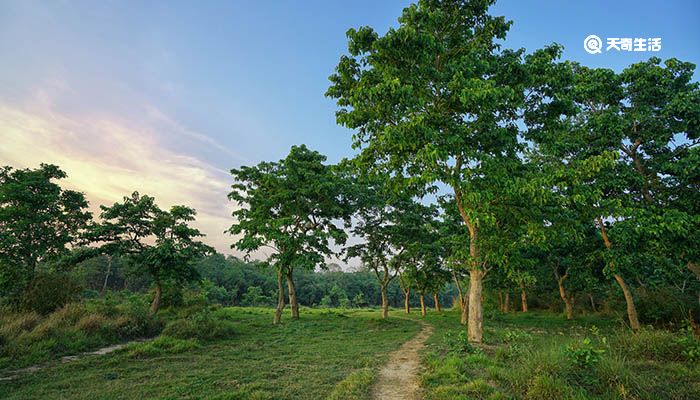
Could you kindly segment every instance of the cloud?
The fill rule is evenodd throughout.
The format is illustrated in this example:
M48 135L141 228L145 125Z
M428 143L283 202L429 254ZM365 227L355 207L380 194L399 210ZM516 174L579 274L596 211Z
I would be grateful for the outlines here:
M0 165L9 164L16 168L37 167L41 162L59 165L69 176L64 182L67 187L84 192L96 214L100 204L112 204L135 190L154 196L161 207L166 208L176 204L184 204L197 209L198 217L195 225L207 234L205 241L221 252L231 253L230 246L234 239L224 232L232 223L231 214L233 206L226 197L232 181L228 173L185 151L175 151L167 146L168 135L176 134L189 136L231 156L236 155L202 134L182 128L159 132L148 120L138 122L121 120L113 116L87 113L73 114L57 111L47 94L43 92L30 105L0 104ZM159 111L158 118L174 127L180 126Z

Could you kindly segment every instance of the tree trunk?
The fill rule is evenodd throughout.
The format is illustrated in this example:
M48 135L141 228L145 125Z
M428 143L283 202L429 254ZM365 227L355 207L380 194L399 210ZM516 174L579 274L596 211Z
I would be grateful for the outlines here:
M468 321L468 308L469 308L467 300L468 300L466 296L465 297L461 303L461 307L460 324L466 326Z
M565 275L557 279L558 283L559 290L560 296L563 301L565 305L565 311L567 320L573 320L573 299L569 297L569 296L566 292L564 285L564 281L567 279L568 275L566 273Z
M521 280L520 284L521 292L521 302L522 312L528 312L527 296L524 284Z
M435 310L438 313L442 312L441 311L441 305L439 299L439 294L434 294L433 297L434 298Z
M105 275L101 292L104 293L106 290L108 282L108 279L111 273L112 260L112 256L111 255L107 255L106 257L108 261L106 274Z
M468 309L467 296L465 296L463 292L462 287L455 273L453 271L453 278L456 286L458 290L458 294L460 310L460 325L467 325L468 315Z
M405 313L407 314L410 314L410 306L409 302L410 294L410 288L404 291L405 302L404 300Z
M151 311L154 315L159 309L160 301L162 294L162 288L160 282L156 282L155 292L153 300L151 304Z
M283 278L283 273L280 271L278 271L278 301L274 316L273 323L275 325L280 323L283 310L285 306L285 300Z
M299 306L297 300L295 289L295 285L293 279L292 270L290 269L287 273L287 281L289 301L291 309L291 319L299 319Z
M421 317L424 317L426 314L426 309L425 304L424 293L422 292L420 292L420 296L421 312Z
M381 290L382 310L382 318L387 318L389 314L389 305L387 291L387 284L385 284L381 286Z
M478 268L479 264L478 237L478 227L472 223L471 218L466 211L462 203L461 190L458 186L453 186L455 197L455 201L461 216L469 232L470 239L469 244L469 252L472 264L470 270L470 279L468 307L468 321L467 328L469 342L481 343L483 334L483 308L482 301L483 272ZM456 162L455 170L460 171L462 161L461 157L457 157Z
M627 285L623 278L620 274L616 274L614 277L620 286L623 292L626 302L628 318L630 323L631 328L636 331L640 329L640 326L636 309L631 291Z
M470 276L469 299L468 332L468 338L470 342L481 343L483 334L483 306L482 304L483 272L476 269L470 269Z
M627 312L630 326L634 331L639 330L640 326L634 301L631 291L622 277L618 272L614 277L622 289L626 302ZM602 218L599 215L598 221L605 247L609 250L613 246L607 234Z
M510 312L510 294L508 290L505 294L504 306L503 310L505 314L506 313Z
M504 310L503 293L500 289L498 292L499 307L499 311L503 312Z
M593 295L589 293L588 295L593 312L597 312L597 311Z

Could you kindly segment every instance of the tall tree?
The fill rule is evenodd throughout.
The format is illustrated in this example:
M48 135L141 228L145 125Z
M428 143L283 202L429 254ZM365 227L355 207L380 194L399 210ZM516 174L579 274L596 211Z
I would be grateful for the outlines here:
M7 166L0 168L0 286L3 294L7 296L16 304L33 280L40 263L53 260L68 254L70 247L81 242L84 238L83 233L92 216L87 210L88 203L82 193L63 189L54 181L66 178L66 173L54 165L42 164L38 169L17 169Z
M276 267L278 278L278 301L273 322L279 323L285 306L284 283L286 278L293 320L300 316L293 277L294 268L311 269L318 267L325 268L324 258L336 253L330 248L332 243L343 245L347 237L342 224L348 225L352 206L345 177L341 170L325 163L327 157L302 145L292 147L287 157L277 162L262 162L256 166L246 166L230 170L235 180L228 198L242 206L233 212L235 222L228 231L234 235L242 235L232 247L249 253L267 247L274 251L266 259Z
M697 253L687 240L699 227L697 214L686 200L697 195L697 187L686 179L686 160L691 159L698 142L700 92L697 83L691 82L694 65L672 59L662 65L659 59L653 58L646 62L634 64L619 74L607 69L590 69L574 63L533 63L542 81L532 101L537 104L527 116L528 135L551 165L558 165L560 170L552 175L574 177L567 182L552 184L556 187L566 186L572 193L571 201L578 205L577 210L597 227L599 240L607 261L604 272L618 283L625 298L630 326L637 330L640 325L630 284L630 277L640 279L645 261L661 266L668 260L687 263L697 258ZM690 255L684 261L680 260L681 255Z
M397 28L391 28L382 37L369 27L348 30L348 54L341 57L327 95L336 99L340 109L336 114L339 123L356 131L353 145L361 150L359 161L429 185L438 180L449 186L454 193L455 204L468 231L470 281L468 338L479 343L482 338L483 310L481 297L485 268L485 255L480 242L489 234L498 235L496 216L514 192L511 180L519 166L517 113L523 102L524 75L521 61L522 51L501 50L498 41L504 39L511 23L501 17L494 17L487 12L493 1L423 0L404 9Z
M150 310L155 313L159 310L164 284L170 284L179 287L185 283L200 280L194 262L207 255L213 253L213 249L196 239L205 235L188 224L195 220L196 213L194 209L179 205L174 206L168 211L161 210L155 203L155 198L135 192L130 196L124 197L123 202L114 204L110 207L102 206L101 218L103 222L95 227L95 238L102 243L101 249L104 253L122 255L126 258L133 268L132 273L146 274L153 280L155 291Z
M415 283L411 278L415 277L413 273L423 251L423 247L430 244L430 224L435 212L435 208L424 205L415 199L410 190L395 191L396 181L385 174L376 174L364 175L360 173L356 183L357 208L354 217L356 221L352 233L363 241L349 247L346 252L347 258L359 258L365 267L374 272L380 287L382 302L383 318L387 318L389 310L388 287L392 280L400 275L402 289L407 300L410 293L410 283Z

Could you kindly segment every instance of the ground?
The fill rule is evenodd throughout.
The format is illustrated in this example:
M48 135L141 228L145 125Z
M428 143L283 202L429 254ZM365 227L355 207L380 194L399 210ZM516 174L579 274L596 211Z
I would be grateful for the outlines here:
M89 356L65 363L58 361L39 371L21 374L15 379L0 382L0 399L120 399L124 398L187 399L390 399L394 398L471 399L549 398L554 399L685 399L700 398L700 363L690 361L684 336L655 330L632 336L616 319L588 316L567 322L561 315L540 312L487 315L485 326L485 345L475 346L467 344L457 311L430 313L423 321L414 312L409 316L393 309L389 320L381 320L379 310L303 310L300 321L289 321L287 314L281 326L271 326L271 309L229 308L221 311L236 325L235 335L229 339L205 342L161 338L151 342L136 344L106 355Z

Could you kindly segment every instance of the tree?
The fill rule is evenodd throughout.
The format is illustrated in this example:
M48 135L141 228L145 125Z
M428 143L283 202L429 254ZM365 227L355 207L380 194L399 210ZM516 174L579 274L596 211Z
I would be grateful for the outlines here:
M255 286L249 286L244 294L242 299L241 304L245 306L262 306L266 305L270 303L270 299L263 294L262 288Z
M325 267L324 257L334 254L330 247L332 242L339 245L344 245L347 235L339 221L349 224L349 216L352 205L348 198L346 180L339 169L325 164L326 157L302 145L292 147L288 157L277 162L264 162L252 167L246 166L230 170L235 179L229 199L238 203L241 207L233 212L235 222L228 231L234 235L243 234L232 247L249 253L267 247L274 251L266 259L276 268L278 277L278 301L273 322L279 324L285 304L283 282L286 277L293 320L299 317L299 311L292 271L296 268L313 270L316 266Z
M668 262L687 263L697 257L696 246L687 246L698 226L697 212L686 200L697 196L697 187L687 180L687 160L692 159L698 140L700 92L697 83L691 82L694 65L670 59L662 67L660 59L653 58L646 62L634 64L619 74L607 69L590 69L574 63L535 63L542 81L532 101L536 104L527 115L528 139L534 141L548 163L559 168L552 176L568 176L568 180L551 185L568 188L579 212L595 225L599 233L598 238L606 260L604 271L618 283L625 298L630 326L636 331L640 326L629 277L642 278L643 260L662 266ZM682 261L683 254L691 256Z
M341 57L327 95L336 99L340 108L336 114L338 123L355 130L353 145L361 150L359 161L376 169L388 170L415 183L442 182L453 190L455 204L468 231L470 280L468 338L479 343L482 338L483 310L481 296L486 259L499 256L486 254L481 242L491 235L498 237L497 214L517 192L513 185L520 163L518 156L518 109L523 106L525 76L521 61L522 51L501 50L497 41L504 39L511 23L502 18L489 15L487 10L493 1L447 1L425 0L404 9L397 28L391 28L381 37L370 27L348 30L348 54Z
M101 218L103 222L94 228L95 238L102 242L101 251L107 254L123 255L133 267L132 273L145 274L151 278L155 286L155 292L150 310L155 314L159 309L164 284L171 284L177 287L200 279L193 262L213 252L213 249L196 239L205 235L188 224L195 220L196 213L194 209L180 205L173 206L169 211L163 211L156 205L153 197L133 192L131 196L124 197L123 202L114 204L110 207L102 206Z
M380 286L383 319L389 316L389 300L387 290L391 281L405 271L410 271L418 260L421 253L421 248L429 243L429 225L435 211L433 207L426 206L417 201L411 191L405 190L399 193L393 190L394 181L386 174L371 174L365 175L366 171L360 171L356 180L356 188L357 208L354 217L357 221L351 232L364 241L349 247L346 251L346 258L358 257L369 270L373 271ZM407 289L403 286L404 296Z
M55 165L43 164L37 169L17 169L7 166L0 168L0 289L17 305L24 291L28 289L34 279L39 264L57 259L68 254L70 246L83 243L85 229L92 216L86 209L88 204L82 193L63 189L54 181L66 178L67 174Z
M415 279L416 269L414 265L407 263L401 263L406 265L398 271L399 284L401 289L404 296L404 310L406 314L410 314L410 296L412 288L415 286Z

